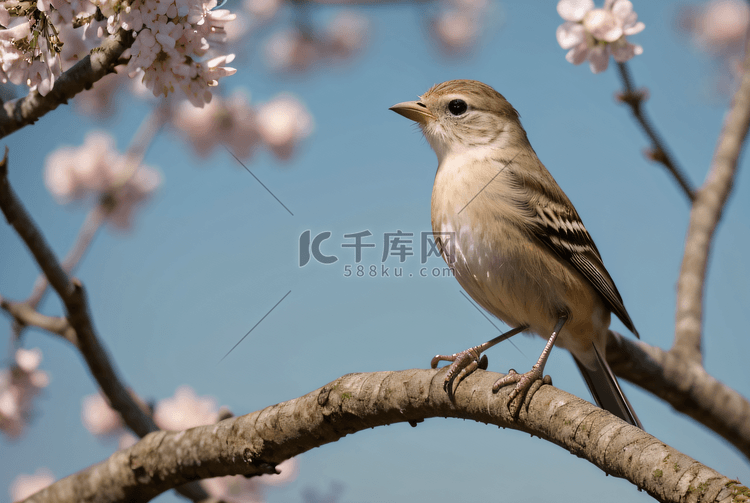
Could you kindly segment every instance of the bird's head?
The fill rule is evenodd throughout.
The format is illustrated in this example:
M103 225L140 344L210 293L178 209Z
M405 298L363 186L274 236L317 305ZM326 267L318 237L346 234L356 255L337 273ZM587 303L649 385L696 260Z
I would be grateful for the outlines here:
M521 124L518 113L502 95L486 84L470 80L452 80L434 86L421 96L419 100L400 103L389 108L395 112L418 123L428 141L437 155L439 162L452 155L480 155L481 151L488 149L502 149L529 144Z

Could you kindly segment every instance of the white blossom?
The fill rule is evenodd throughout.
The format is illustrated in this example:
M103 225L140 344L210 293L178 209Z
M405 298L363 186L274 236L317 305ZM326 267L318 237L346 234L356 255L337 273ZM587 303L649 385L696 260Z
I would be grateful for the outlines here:
M643 52L642 46L628 42L626 37L641 32L645 27L644 23L638 21L631 2L627 0L606 0L603 8L595 8L593 0L560 0L557 6L558 13L566 21L558 27L556 34L558 42L562 48L567 50L566 59L576 65L588 60L593 74L607 70L610 54L617 62L622 63Z

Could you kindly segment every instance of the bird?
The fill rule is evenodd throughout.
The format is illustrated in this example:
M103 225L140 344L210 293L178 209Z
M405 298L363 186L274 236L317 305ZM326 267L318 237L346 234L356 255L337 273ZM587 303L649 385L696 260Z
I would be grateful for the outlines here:
M637 338L638 333L596 246L574 206L536 154L521 123L519 113L503 96L489 85L473 80L452 80L433 86L417 100L398 103L389 109L417 123L437 157L438 163L431 199L431 213L433 236L440 252L461 286L478 304L512 328L490 341L452 355L437 355L430 363L435 369L440 361L452 362L446 374L444 388L451 394L452 387L478 368L487 369L486 349L518 333L535 334L547 339L544 350L530 371L519 375L514 369L494 383L493 390L516 383L509 397L509 407L517 411L530 390L538 389L550 351L556 344L571 353L597 404L630 424L643 428L606 360L606 341L613 312Z

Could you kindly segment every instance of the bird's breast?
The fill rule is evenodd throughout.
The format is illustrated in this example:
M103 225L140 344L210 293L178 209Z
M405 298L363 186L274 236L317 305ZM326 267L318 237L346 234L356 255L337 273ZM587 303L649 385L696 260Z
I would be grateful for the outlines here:
M453 164L441 164L436 175L432 198L432 231L442 244L443 257L452 268L456 278L469 295L485 309L512 327L527 325L530 331L547 337L562 311L580 318L571 320L567 324L571 329L598 334L602 329L591 327L591 309L602 303L593 290L571 266L563 262L535 238L522 221L519 209L512 206L518 199L518 194L513 194L514 187L498 169L480 162L467 165ZM582 317L571 310L566 300L575 293L590 303ZM565 348L575 342L564 331L558 343ZM577 351L570 347L574 353L585 352L586 348Z

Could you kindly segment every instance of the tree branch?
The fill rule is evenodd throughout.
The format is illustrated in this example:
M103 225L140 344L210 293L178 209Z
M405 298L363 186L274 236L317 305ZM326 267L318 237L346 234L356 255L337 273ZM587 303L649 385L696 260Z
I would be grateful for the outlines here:
M120 414L125 424L139 437L158 430L152 418L136 400L122 382L113 366L107 353L97 337L89 313L83 285L75 278L71 280L62 268L50 247L14 192L8 180L8 150L6 146L5 154L0 164L0 209L22 239L65 306L66 317L75 332L78 343L77 347L84 358L90 371L113 408ZM197 484L180 489L181 493L196 500L204 499L208 496Z
M111 365L104 349L98 342L89 314L82 284L77 280L70 280L50 248L10 186L7 176L7 147L6 154L0 166L0 206L9 224L13 226L64 303L68 320L78 336L79 348L95 378L106 395L110 398L112 406L122 414L125 422L137 435L142 436L158 429L149 416L134 403Z
M491 386L500 375L479 370L467 377L456 390L455 401L451 402L442 387L446 369L349 374L304 396L243 416L180 432L159 432L150 434L133 447L113 454L109 459L57 482L25 501L32 502L69 501L130 502L147 500L176 485L198 479L237 474L252 476L273 472L276 465L288 458L340 439L349 434L378 426L406 422L415 426L426 418L441 417L464 418L527 432L554 443L595 464L609 474L625 478L660 501L675 502L697 497L701 501L729 502L746 488L659 441L652 436L583 400L548 385L543 386L522 406L518 419L512 419L508 411L509 387L493 394Z
M0 139L25 126L33 123L42 116L67 102L77 94L90 87L97 81L107 74L112 72L123 52L133 44L133 35L121 28L118 32L104 40L100 46L60 76L56 81L53 88L46 96L41 96L37 91L30 92L27 96L4 103L0 110Z
M702 359L701 346L703 298L710 250L713 237L732 189L739 159L750 125L750 36L746 42L742 77L739 87L734 95L721 132L706 181L697 193L691 210L684 255L677 284L675 339L671 351L683 358L688 358L700 363Z
M649 138L652 144L650 154L651 159L662 164L673 176L689 200L693 201L695 197L694 190L683 171L669 153L665 143L655 130L642 107L646 92L635 90L627 65L619 62L617 66L625 90L617 98L629 106L634 117L643 131Z
M0 307L11 315L17 325L22 326L34 326L61 336L76 346L78 345L77 337L75 331L70 325L67 319L62 317L53 317L44 315L35 310L28 302L16 302L5 299L0 294Z
M619 376L637 385L668 403L676 410L694 419L714 431L733 445L750 461L750 402L738 392L714 378L697 362L683 358L671 351L666 351L639 341L631 340L611 331L607 346L607 359L615 373Z

